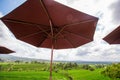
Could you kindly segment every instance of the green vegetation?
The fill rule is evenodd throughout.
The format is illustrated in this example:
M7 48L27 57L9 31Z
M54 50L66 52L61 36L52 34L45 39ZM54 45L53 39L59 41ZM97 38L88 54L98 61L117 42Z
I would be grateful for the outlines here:
M53 64L53 80L113 80L110 76L106 76L106 74L104 74L108 68L107 66L109 65L98 64L90 64L92 65L84 64L80 64L74 63L68 62L70 63L64 63L56 62L54 63ZM0 80L49 80L49 63L45 62L35 62L37 61L29 62L24 62L16 61L14 62L9 63L5 62L1 62L0 65ZM113 78L115 79L114 80L120 80L120 78ZM114 68L119 71L120 67L118 69ZM111 66L111 65L108 66L112 67ZM114 66L116 65L115 63Z
M101 72L102 74L111 78L114 80L117 79L119 80L120 78L120 63L116 63L118 64L113 64L109 66L106 67L104 71Z

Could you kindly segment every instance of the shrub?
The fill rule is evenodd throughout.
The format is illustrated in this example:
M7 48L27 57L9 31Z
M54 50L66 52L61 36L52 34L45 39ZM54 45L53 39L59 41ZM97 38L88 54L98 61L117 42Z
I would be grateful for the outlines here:
M94 68L87 64L86 64L82 66L82 69L93 71L96 70Z
M0 71L2 71L2 65L0 65Z
M109 77L114 79L115 78L120 78L120 63L116 64L113 64L109 66L107 66L105 70L100 73L102 74Z
M95 69L92 67L89 68L90 71L94 71Z

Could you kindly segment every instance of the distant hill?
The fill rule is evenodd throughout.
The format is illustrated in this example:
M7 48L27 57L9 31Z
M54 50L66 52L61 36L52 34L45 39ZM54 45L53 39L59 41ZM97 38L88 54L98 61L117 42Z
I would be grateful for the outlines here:
M18 57L10 55L2 54L0 54L0 59L4 61L15 61L20 60L18 61L28 62L35 61L40 62L47 61L48 62L50 60L38 59L32 58ZM118 62L102 61L103 62L99 61L83 61L79 60L75 61L64 61L54 60L54 62L65 62L63 63L69 62L81 64L105 64L118 63Z
M39 59L29 58L21 57L11 56L13 55L0 54L0 59L4 61L17 61L17 60L25 62L38 61L38 62L45 61L49 61L47 60Z
M84 61L79 60L75 61L55 61L58 62L65 62L63 63L70 62L80 64L107 64L118 63L118 62L106 61Z
M76 63L81 64L111 64L116 62L108 61L76 61Z

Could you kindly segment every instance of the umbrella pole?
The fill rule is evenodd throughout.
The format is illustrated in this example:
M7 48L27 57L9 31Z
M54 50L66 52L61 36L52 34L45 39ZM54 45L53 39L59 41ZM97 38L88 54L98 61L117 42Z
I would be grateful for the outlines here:
M53 54L54 46L52 44L51 54L50 67L50 76L49 80L52 80L52 68L53 58Z

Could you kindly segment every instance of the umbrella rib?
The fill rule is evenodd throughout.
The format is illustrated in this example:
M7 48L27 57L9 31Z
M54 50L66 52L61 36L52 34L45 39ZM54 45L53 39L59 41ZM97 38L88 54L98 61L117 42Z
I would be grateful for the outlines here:
M63 27L55 36L55 37L59 35L64 29L65 28L70 26L79 24L88 22L95 21L93 19L90 19L82 21L69 24L63 26Z
M40 24L29 22L19 20L9 19L3 19L4 21L15 22L24 24L33 25L39 25L49 27L46 25Z
M95 19L90 19L82 21L69 24L64 25L64 27L75 25L83 23L95 21Z
M51 19L49 13L48 15L48 11L46 7L45 6L44 2L41 0L40 1L40 5L41 3L43 10L44 8L45 13L51 22L53 20Z
M38 32L29 34L29 35L24 36L20 37L20 39L23 38L21 39L25 38L38 34L43 32L44 31L40 31ZM46 29L46 31L47 31L47 30Z
M41 28L38 26L37 27L44 32L50 37L53 37L46 31L49 31L49 29L47 30L45 30Z
M18 23L26 24L30 25L34 25L44 32L51 37L51 35L45 31L47 31L48 30L44 30L38 26L42 25L40 26L44 26L49 27L45 25L32 23L23 21L16 20L10 19L5 19L4 21L14 22L15 24L15 22Z
M82 35L78 34L68 31L63 31L66 32L70 33L76 35L77 35L85 39L87 39L91 41L92 40Z
M40 46L40 45L44 42L46 38L44 38L38 45L39 48ZM45 35L45 37L46 37L46 36Z
M75 47L69 39L65 38L72 46L74 48Z
M42 4L43 9L48 17L49 18L49 22L51 30L52 38L54 34L53 31L53 23L52 18L51 18L49 13L43 1L41 0L40 1L41 6Z
M73 49L75 47L69 39L65 38L62 34L61 32L60 35L62 35L64 38L65 39L73 46Z

